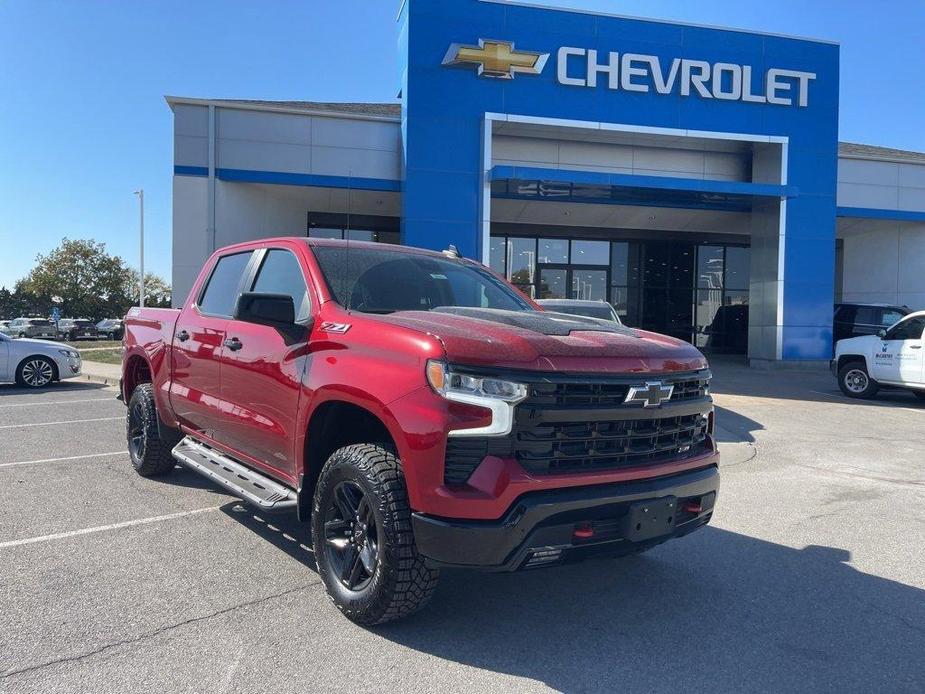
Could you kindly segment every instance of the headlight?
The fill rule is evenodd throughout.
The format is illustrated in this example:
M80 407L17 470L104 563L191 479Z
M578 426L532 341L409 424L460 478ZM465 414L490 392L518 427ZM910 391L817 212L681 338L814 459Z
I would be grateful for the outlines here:
M451 401L477 406L490 410L492 414L492 422L489 426L454 430L448 433L452 436L504 436L510 434L512 428L514 406L527 397L527 387L522 384L488 376L454 373L444 362L429 360L426 367L427 381L436 393Z
M68 357L68 358L75 359L79 358L79 353L73 350L59 349L58 352Z

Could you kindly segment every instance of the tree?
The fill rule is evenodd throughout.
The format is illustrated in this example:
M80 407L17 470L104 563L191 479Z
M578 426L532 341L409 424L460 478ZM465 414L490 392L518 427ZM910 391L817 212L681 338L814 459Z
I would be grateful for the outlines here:
M169 308L171 305L171 300L172 290L170 285L162 278L152 273L145 273L145 306L157 308ZM138 280L139 272L133 269L130 272L130 286L127 293L130 297L131 304L137 305L139 293Z
M104 243L88 240L72 240L64 238L61 245L46 255L37 255L35 266L26 278L18 281L11 295L11 312L20 315L48 315L55 304L60 308L62 316L97 319L123 316L132 305L138 304L138 272L127 266L121 258L108 254ZM169 306L171 289L165 281L155 275L146 273L146 306ZM4 311L3 305L4 295L0 294L0 312Z

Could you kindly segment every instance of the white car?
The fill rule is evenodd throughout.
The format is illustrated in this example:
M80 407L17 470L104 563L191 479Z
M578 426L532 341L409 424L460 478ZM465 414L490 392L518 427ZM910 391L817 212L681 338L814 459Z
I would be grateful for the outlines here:
M840 388L845 395L856 398L869 398L874 396L881 387L910 389L919 398L925 399L925 310L909 314L888 329L880 330L879 335L869 335L840 340L836 345L835 357L831 364L833 373L837 376Z
M77 351L62 343L27 338L13 339L4 334L0 334L0 382L14 382L24 387L35 388L42 388L56 381L79 376L81 372L81 357Z

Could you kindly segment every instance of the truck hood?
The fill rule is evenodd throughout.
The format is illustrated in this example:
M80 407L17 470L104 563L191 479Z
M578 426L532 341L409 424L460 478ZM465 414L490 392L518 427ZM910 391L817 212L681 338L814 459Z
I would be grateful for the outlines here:
M856 337L839 340L836 344L836 353L840 355L848 353L866 353L866 350L872 349L875 344L882 341L881 337L874 335L865 335Z
M706 360L696 348L685 342L666 336L576 316L543 311L507 311L492 309L447 307L426 311L402 311L375 318L431 335L442 343L448 362L469 365L547 371L600 373L663 372L694 370L706 367Z

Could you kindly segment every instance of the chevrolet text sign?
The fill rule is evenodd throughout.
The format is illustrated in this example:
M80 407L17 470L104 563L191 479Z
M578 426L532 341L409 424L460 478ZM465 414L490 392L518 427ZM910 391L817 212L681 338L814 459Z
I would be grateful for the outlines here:
M787 106L807 107L809 100L809 83L816 78L817 73L773 68L756 80L752 65L675 58L663 66L659 56L611 51L601 55L597 50L565 46L558 49L557 80L562 85L596 88L599 84L609 89L643 93L653 91L659 94L695 95L701 98ZM477 45L451 44L443 60L445 66L474 68L481 77L512 79L518 74L541 74L549 57L548 53L515 49L514 42L480 39Z
M705 61L676 58L663 67L659 56L631 53L610 52L605 56L600 56L596 50L570 47L561 47L558 52L557 80L560 84L583 87L597 87L600 82L610 89L631 92L648 92L652 90L660 94L670 94L677 91L682 96L696 95L703 98L790 106L795 103L801 107L807 107L809 98L809 82L817 77L815 73L773 68L767 71L760 87L754 86L752 66L721 62L711 63Z

